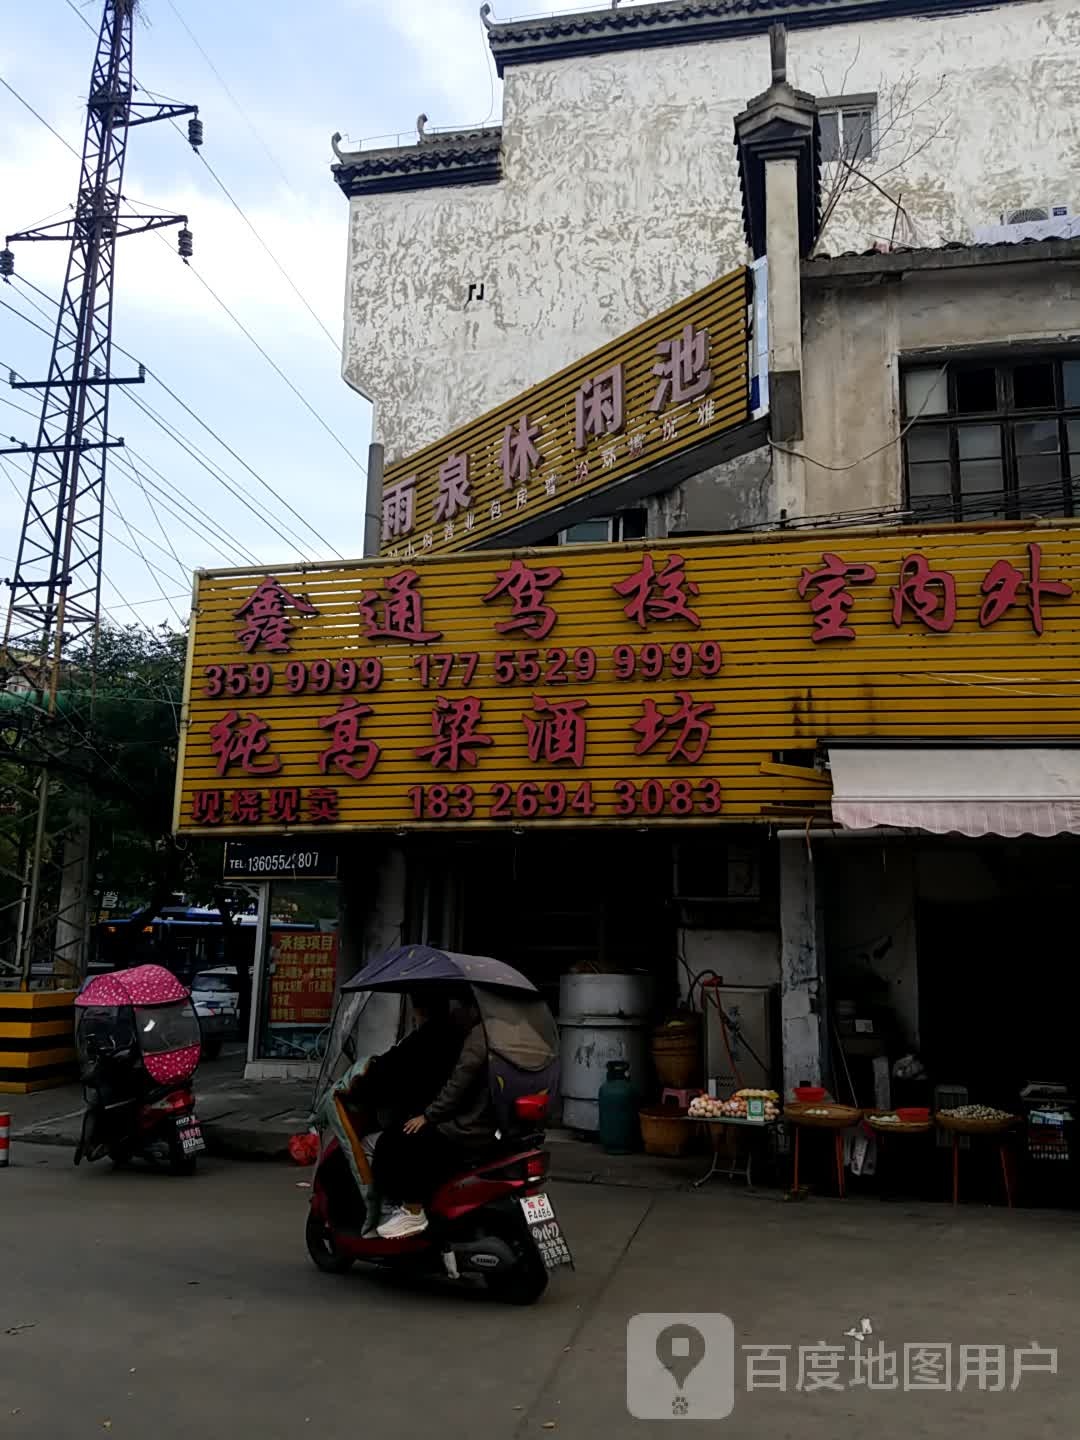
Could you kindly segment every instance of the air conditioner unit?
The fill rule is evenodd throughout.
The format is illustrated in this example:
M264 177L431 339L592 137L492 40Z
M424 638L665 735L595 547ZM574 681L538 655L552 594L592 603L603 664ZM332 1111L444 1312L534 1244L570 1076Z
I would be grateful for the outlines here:
M1026 241L1039 241L1080 237L1080 215L1073 216L1067 204L1058 202L1044 205L1033 204L1000 212L997 223L975 227L975 244L1017 244Z
M1070 213L1068 205L1059 203L1043 205L1032 205L1004 211L1000 216L1000 224L1011 225L1044 222L1059 218L1068 218Z

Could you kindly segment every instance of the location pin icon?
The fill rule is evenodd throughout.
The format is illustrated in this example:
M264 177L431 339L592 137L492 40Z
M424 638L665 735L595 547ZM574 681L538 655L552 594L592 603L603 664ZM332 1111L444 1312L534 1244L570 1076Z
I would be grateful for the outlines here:
M679 1390L683 1388L685 1381L706 1355L706 1342L699 1329L687 1324L675 1324L667 1327L659 1333L656 1342L656 1355L661 1364L673 1377Z

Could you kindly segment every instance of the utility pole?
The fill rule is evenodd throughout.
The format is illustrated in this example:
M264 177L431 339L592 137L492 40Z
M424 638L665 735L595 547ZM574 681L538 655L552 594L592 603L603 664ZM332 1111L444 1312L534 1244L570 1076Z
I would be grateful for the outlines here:
M13 242L67 243L68 260L47 378L37 381L10 381L15 388L43 390L36 444L1 449L33 460L4 636L0 689L12 689L13 677L28 703L29 721L21 731L19 750L35 771L32 835L29 840L13 957L0 969L26 989L34 961L50 960L53 973L77 983L83 970L88 923L89 825L85 813L50 815L50 796L58 763L77 741L60 700L65 661L73 649L93 649L99 622L107 455L124 441L109 437L108 421L111 386L142 383L144 375L114 376L111 371L116 241L127 236L179 224L178 251L185 259L193 251L186 215L140 214L121 194L129 130L154 121L188 116L188 141L197 149L203 137L197 106L136 100L132 68L133 17L139 0L105 0L91 75L78 191L71 219L10 235L0 253L0 276L6 283L14 272Z

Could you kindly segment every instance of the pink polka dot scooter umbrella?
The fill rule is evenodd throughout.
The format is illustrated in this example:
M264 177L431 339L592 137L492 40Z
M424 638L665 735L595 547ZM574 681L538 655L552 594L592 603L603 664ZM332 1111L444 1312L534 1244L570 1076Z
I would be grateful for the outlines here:
M189 1079L197 1068L201 1053L199 1021L190 999L190 991L168 970L152 963L93 978L87 983L74 1002L77 1008L134 1010L136 1018L135 1030L147 1074L160 1085Z

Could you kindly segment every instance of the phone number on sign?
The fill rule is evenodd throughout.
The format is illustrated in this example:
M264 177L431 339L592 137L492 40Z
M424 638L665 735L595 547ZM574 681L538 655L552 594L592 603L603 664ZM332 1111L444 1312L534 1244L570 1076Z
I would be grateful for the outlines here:
M610 814L619 818L704 815L717 815L723 808L721 783L713 777L696 780L617 780L609 789L588 781L572 784L561 782L492 782L487 788L466 784L436 784L411 786L408 794L413 819L458 822L478 817L494 819L542 819Z

